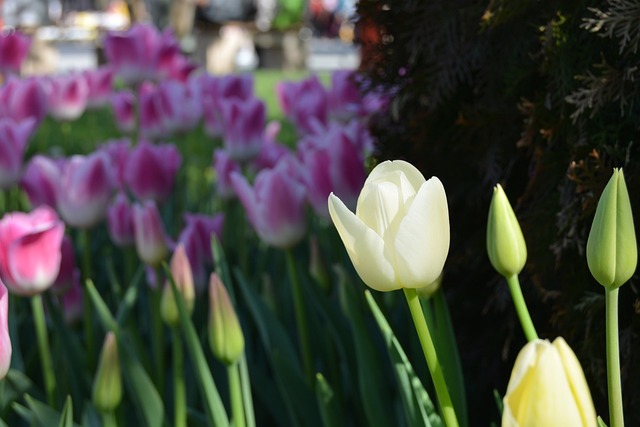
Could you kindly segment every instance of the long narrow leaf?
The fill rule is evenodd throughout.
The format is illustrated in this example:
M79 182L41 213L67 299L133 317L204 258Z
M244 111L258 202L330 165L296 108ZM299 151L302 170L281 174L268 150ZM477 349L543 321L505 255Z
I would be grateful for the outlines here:
M66 402L63 408L58 427L73 427L73 406L71 397L67 396Z
M316 374L316 396L320 410L322 420L325 427L332 427L340 425L344 421L340 414L339 406L335 399L334 393L331 387L321 373Z

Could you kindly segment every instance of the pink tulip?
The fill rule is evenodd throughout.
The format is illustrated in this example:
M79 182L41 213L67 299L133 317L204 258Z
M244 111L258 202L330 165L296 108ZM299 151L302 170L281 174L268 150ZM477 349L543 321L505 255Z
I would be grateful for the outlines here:
M275 167L279 160L291 154L291 150L287 147L277 142L276 138L281 128L280 122L276 121L272 121L267 124L263 133L264 139L259 155L254 159L253 164L258 170L265 169L269 169Z
M215 76L207 74L203 74L192 78L191 86L200 89L205 131L210 137L217 137L222 136L224 126L222 114L222 105L230 100L245 101L253 97L253 80L251 74L239 75Z
M12 118L14 121L19 122L30 117L34 118L38 124L43 120L48 111L47 96L43 83L35 77L25 79L9 78L4 86L0 87L0 116Z
M12 31L10 32L4 32L0 33L0 72L18 74L20 73L21 65L28 55L31 46L31 42L30 38L22 33Z
M8 291L1 279L0 281L0 381L5 378L9 370L12 353L12 345L9 332L8 321L8 306L9 298Z
M89 85L83 75L78 73L59 75L50 77L47 81L45 88L48 93L49 114L56 120L70 121L78 119L84 112L86 108L90 91Z
M162 81L159 85L159 96L164 107L165 117L168 132L172 133L177 132L187 132L193 130L200 120L202 116L202 106L201 95L194 86L173 80Z
M75 251L74 249L73 242L69 236L65 235L63 238L61 246L61 259L59 272L51 289L55 293L59 295L67 292L72 286L74 282L80 280L80 271L76 263Z
M206 268L213 265L211 245L211 237L214 233L219 240L222 235L222 230L224 219L223 214L218 214L212 217L199 214L191 214L187 213L184 217L186 225L181 232L178 238L178 244L183 244L189 259L197 291L199 293L205 289L207 277Z
M232 173L231 178L232 185L246 212L248 219L260 238L269 245L279 248L291 248L302 239L306 231L305 204L305 189L296 179L292 179L291 171L287 169L285 162L281 161L274 169L264 169L257 174L253 188L249 184L245 178L239 173Z
M125 179L126 166L129 156L131 148L131 141L127 138L108 140L100 146L99 151L104 152L108 158L112 176L115 180L115 184L118 189L123 190L126 182Z
M70 226L85 229L94 226L106 216L106 209L114 189L114 185L108 158L104 153L98 151L86 156L76 155L67 160L63 168L61 179L57 196L57 208L65 222Z
M109 235L113 243L119 246L128 246L134 243L134 230L133 213L132 208L127 197L124 193L119 192L109 205L107 213L107 222Z
M140 85L139 94L139 115L140 133L146 138L150 138L154 139L164 136L167 130L167 125L165 122L166 115L162 101L158 95L158 90L156 85L150 82L145 82Z
M146 264L150 266L157 266L165 259L169 251L167 238L160 214L155 203L155 202L147 200L141 204L137 203L133 205L133 214L135 245L139 258Z
M87 107L92 108L97 108L102 107L108 103L112 94L114 73L113 69L107 66L101 66L101 67L84 71L83 75L88 85L89 91L87 103Z
M263 132L264 132L266 117L266 109L263 101L256 98L251 98L245 101L233 99L223 103L221 107L223 123L223 139L225 148L229 156L236 161L247 161L256 157L260 152L264 139Z
M47 205L51 207L56 207L57 203L57 187L62 173L61 168L61 164L50 158L40 155L36 155L30 159L20 181L20 186L26 194L32 208L38 207L42 205Z
M161 201L167 198L171 193L177 172L181 163L181 155L174 145L170 144L162 145L155 145L143 140L131 151L126 167L125 180L131 191L138 199Z
M298 82L280 82L276 87L276 93L280 102L281 107L287 118L291 120L301 134L318 133L326 126L328 114L328 94L325 88L315 75Z
M215 172L216 179L215 184L216 194L221 198L226 199L234 197L235 195L234 191L231 185L230 177L231 173L241 171L240 165L229 157L225 150L221 149L216 149L214 153L213 165Z
M29 213L18 212L7 214L0 221L0 278L11 291L21 296L30 296L43 292L53 284L59 272L61 260L61 246L65 228L55 212L49 206L42 206Z
M118 130L124 133L130 133L136 128L136 114L135 107L136 99L134 94L129 90L117 92L112 94L110 98L111 105Z
M22 172L23 159L27 144L35 126L35 118L27 118L20 122L15 122L11 119L5 118L0 118L0 189L7 189L12 187L17 184L21 176Z

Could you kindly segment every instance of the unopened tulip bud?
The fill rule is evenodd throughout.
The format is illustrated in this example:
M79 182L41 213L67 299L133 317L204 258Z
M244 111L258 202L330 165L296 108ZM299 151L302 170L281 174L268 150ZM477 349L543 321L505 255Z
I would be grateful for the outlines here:
M525 345L516 359L504 400L504 408L502 418L502 427L534 427L538 426L555 427L573 426L578 427L596 427L596 414L589 389L581 366L573 351L562 338L557 338L552 344L547 340L534 340Z
M587 243L587 260L589 269L596 280L607 289L616 289L630 279L636 270L638 256L634 225L629 197L622 169L614 169L613 175L606 186L599 200Z
M210 277L209 291L210 303L209 324L208 331L210 347L214 356L226 365L230 365L236 362L242 356L244 349L244 337L240 324L225 287L217 275L213 272Z
M507 278L519 274L523 269L527 259L527 250L523 234L515 214L508 199L499 183L494 187L494 191L489 211L487 227L487 252L492 265L501 275Z
M108 332L105 338L99 361L97 374L94 379L92 398L93 403L97 409L103 412L111 412L115 410L121 402L122 396L122 383L119 358L116 338L114 332Z
M195 290L192 272L190 264L185 248L183 244L179 244L173 254L170 264L171 275L178 291L182 296L186 308L188 313L192 313L195 301ZM163 289L160 308L163 321L168 325L172 327L177 327L180 323L180 319L177 305L171 285L167 280Z
M153 266L159 265L166 257L168 250L165 232L161 217L156 204L152 201L145 201L142 205L134 203L133 210L134 236L137 253L141 260L148 265Z

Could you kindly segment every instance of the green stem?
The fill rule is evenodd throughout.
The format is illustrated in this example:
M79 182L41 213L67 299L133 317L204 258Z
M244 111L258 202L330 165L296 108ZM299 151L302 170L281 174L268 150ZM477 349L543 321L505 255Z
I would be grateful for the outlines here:
M307 319L301 285L296 270L295 261L291 250L285 250L286 256L288 271L292 287L294 308L296 317L298 334L306 377L309 385L313 386L315 379L310 345L308 333Z
M172 341L173 377L174 395L174 427L187 427L186 395L184 376L184 361L183 346L179 327L171 327Z
M85 344L89 368L93 370L95 366L96 356L95 334L93 322L93 307L90 301L88 301L83 304L83 321ZM86 283L87 279L91 279L91 252L90 235L88 230L80 230L78 235L80 242L80 246L82 250L82 269L83 283ZM86 288L85 290L85 295L87 295Z
M155 381L158 390L162 395L164 388L164 359L163 350L164 334L163 325L160 312L160 303L162 290L161 281L162 268L156 268L156 289L149 288L150 296L150 301L149 299L151 318L151 343L156 371Z
M444 422L447 427L456 427L459 425L443 373L433 341L427 325L419 298L415 289L404 288L404 292L411 314L423 351L433 382Z
M511 295L522 327L526 338L529 342L538 339L538 335L536 331L528 310L519 282L518 276L517 274L507 278L507 281Z
M624 427L624 418L622 402L621 379L620 372L618 318L618 288L615 289L605 290L606 302L606 345L607 365L608 397L610 418L609 427Z
M113 411L108 411L110 412L103 412L101 413L102 419L102 426L105 427L117 427L116 419L115 415Z
M56 381L53 368L51 351L49 343L44 311L42 296L39 294L31 297L32 311L40 357L42 366L45 389L48 405L55 407L55 395Z
M239 368L239 364L236 362L227 367L229 386L229 391L231 404L232 418L234 427L244 427L246 426L243 400Z

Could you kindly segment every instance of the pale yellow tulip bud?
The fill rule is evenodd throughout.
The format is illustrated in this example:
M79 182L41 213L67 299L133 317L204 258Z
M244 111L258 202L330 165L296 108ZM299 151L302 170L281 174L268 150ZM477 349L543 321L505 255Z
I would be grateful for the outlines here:
M230 365L238 361L244 351L244 336L238 319L225 287L217 275L213 272L210 277L209 291L210 305L208 332L210 346L213 354L217 358L226 365Z
M175 283L177 289L182 296L188 313L191 314L193 310L195 301L195 290L193 277L190 263L183 244L179 244L173 253L170 265L171 274ZM161 316L164 322L171 327L177 327L180 323L180 319L175 297L170 283L167 281L164 286L160 305Z
M486 242L488 255L491 263L498 273L507 278L511 277L520 273L524 267L527 259L527 250L523 234L513 209L505 193L499 183L494 187L494 191L490 206L488 217Z
M580 364L574 353L562 337L558 337L552 344L547 340L533 340L526 344L517 356L508 385L506 394L503 400L504 404L502 420L502 427L595 427L597 423L596 414L589 389Z
M92 398L93 403L97 409L103 412L112 412L117 408L122 399L122 383L119 360L117 342L114 332L108 332L105 338L99 360L98 369L94 380Z

